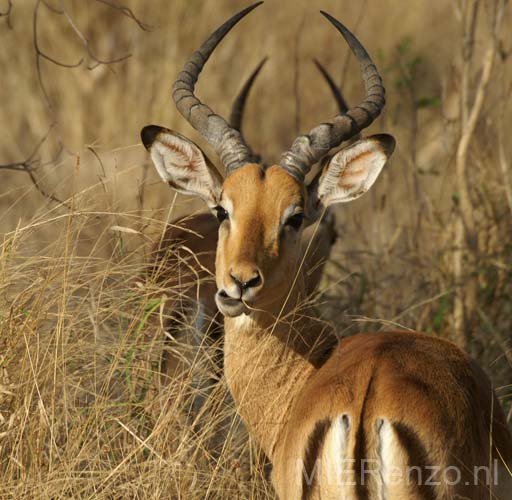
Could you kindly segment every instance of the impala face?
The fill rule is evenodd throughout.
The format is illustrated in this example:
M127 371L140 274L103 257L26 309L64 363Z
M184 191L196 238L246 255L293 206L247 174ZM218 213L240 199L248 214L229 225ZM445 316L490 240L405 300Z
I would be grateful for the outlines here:
M297 270L301 232L304 225L306 192L303 186L280 168L276 166L265 170L259 165L246 165L235 172L224 183L218 206L215 210L220 221L219 238L216 261L216 275L218 291L216 297L217 304L222 313L229 316L236 316L244 312L248 314L251 308L259 309L282 298L288 291Z
M235 15L214 32L192 56L178 76L173 88L173 97L179 111L214 148L227 173L224 180L197 145L176 132L152 125L142 129L141 136L162 179L178 192L197 195L204 200L220 221L219 236L216 260L217 304L221 312L227 316L236 316L268 306L286 297L295 280L300 254L300 238L303 227L315 221L330 204L353 201L366 192L373 184L393 150L395 142L391 136L382 134L363 139L335 153L308 187L304 181L310 168L346 140L354 138L378 116L384 105L384 88L377 70L363 46L341 23L328 14L321 12L346 40L361 66L367 96L356 106L347 110L345 104L340 104L340 114L331 121L320 124L307 134L299 136L282 156L278 164L266 169L258 163L258 158L247 145L240 131L241 112L233 114L230 124L195 96L194 87L202 68L218 44L234 25L262 2L258 2ZM251 83L261 68L261 63L240 95L242 108Z
M219 220L219 236L216 259L217 305L223 314L231 317L263 308L286 297L295 279L300 257L300 243L302 228L318 219L324 208L332 204L351 201L363 195L373 184L394 148L394 138L383 134L361 140L335 154L313 182L307 187L278 164L267 169L260 165L249 163L237 169L224 180L195 143L172 131L155 125L143 128L142 138L160 175L173 189L185 194L194 194L202 198Z

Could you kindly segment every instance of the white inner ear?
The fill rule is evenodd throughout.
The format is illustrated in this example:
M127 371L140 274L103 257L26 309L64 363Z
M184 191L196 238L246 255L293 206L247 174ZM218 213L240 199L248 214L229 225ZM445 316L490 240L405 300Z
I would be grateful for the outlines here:
M161 132L150 148L151 158L161 178L180 193L200 196L211 206L216 204L221 188L221 182L219 174L215 171L213 166L207 164L200 148L187 139L174 133L168 132Z
M325 206L335 203L348 202L358 198L367 192L376 180L387 160L387 156L377 140L367 139L358 142L352 146L340 151L333 157L320 181L318 189L318 196Z

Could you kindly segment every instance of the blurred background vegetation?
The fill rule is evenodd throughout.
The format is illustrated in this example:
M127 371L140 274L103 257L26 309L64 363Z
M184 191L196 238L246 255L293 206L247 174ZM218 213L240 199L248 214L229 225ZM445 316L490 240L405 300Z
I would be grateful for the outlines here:
M185 378L163 390L156 379L163 334L151 317L172 293L140 279L150 243L158 239L167 221L203 209L195 202L176 196L157 179L138 137L141 127L152 122L174 128L210 150L176 111L169 98L172 82L187 57L215 27L248 3L241 0L14 0L0 0L0 125L0 230L3 234L0 265L0 498L271 498L260 456L233 416L233 408L221 380L203 411L201 430L182 415L191 381ZM512 404L512 232L511 113L511 8L505 0L400 1L396 0L268 0L224 40L201 76L197 94L225 117L244 80L263 56L270 56L246 107L245 136L267 162L275 161L297 134L334 115L336 105L311 59L316 58L330 70L351 104L362 95L361 76L343 41L318 13L320 8L340 19L360 38L379 67L387 89L387 108L367 133L387 132L397 137L398 149L370 195L336 211L339 236L323 281L319 312L342 333L400 325L449 338L468 350L489 373L510 420ZM221 424L229 427L220 451L209 446Z

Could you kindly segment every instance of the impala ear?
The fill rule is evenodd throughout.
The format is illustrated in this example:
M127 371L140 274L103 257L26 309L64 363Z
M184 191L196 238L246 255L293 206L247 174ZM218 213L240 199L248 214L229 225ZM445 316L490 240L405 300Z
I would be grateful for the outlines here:
M310 193L312 219L319 215L321 207L326 207L335 203L349 202L358 198L368 191L377 178L386 162L391 155L395 147L395 141L392 136L385 134L379 134L361 140L336 153L326 164L318 178L314 180L309 189Z
M222 177L197 145L177 132L162 127L150 125L143 128L141 132L141 138L144 145L149 152L152 160L161 178L179 193L199 196L212 208L218 204L221 188L223 182Z

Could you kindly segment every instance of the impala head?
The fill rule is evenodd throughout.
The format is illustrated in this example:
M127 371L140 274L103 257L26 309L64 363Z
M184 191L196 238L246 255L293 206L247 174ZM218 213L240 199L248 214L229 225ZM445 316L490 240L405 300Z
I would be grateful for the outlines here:
M222 313L228 316L237 316L261 308L286 296L295 277L300 258L300 238L302 229L319 218L326 207L332 204L354 200L362 195L371 187L394 148L395 140L389 135L377 135L358 141L327 159L319 173L309 185L305 185L305 177L311 167L344 141L356 136L378 116L384 105L384 89L377 69L360 43L343 25L326 13L322 13L344 37L361 64L367 95L359 105L312 129L308 134L299 136L278 163L267 168L260 164L240 133L240 126L231 125L194 96L194 87L201 70L218 43L239 20L263 2L259 2L236 14L209 37L187 63L174 84L173 95L177 108L213 147L225 168L226 174L224 179L196 144L174 131L151 125L142 129L141 136L162 179L178 192L200 196L220 221L216 264L217 304Z

